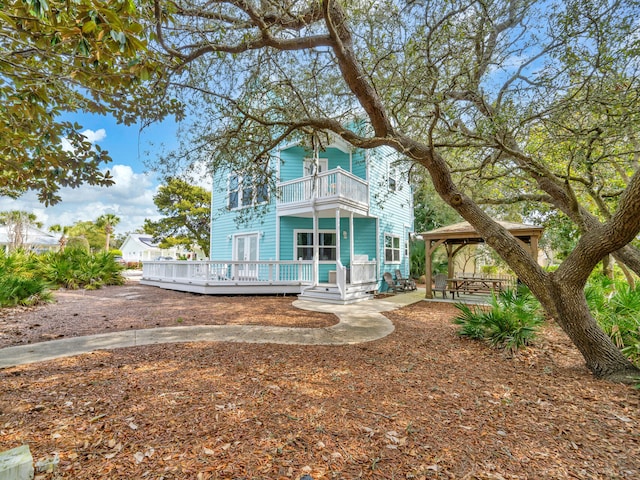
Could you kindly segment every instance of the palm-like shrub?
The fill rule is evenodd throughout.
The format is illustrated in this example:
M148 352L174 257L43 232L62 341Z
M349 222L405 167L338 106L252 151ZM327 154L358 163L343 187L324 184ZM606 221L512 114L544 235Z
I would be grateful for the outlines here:
M124 283L124 278L121 273L123 269L114 259L112 255L108 253L91 254L82 248L68 248L62 252L48 252L40 255L17 250L8 255L0 254L0 306L11 306L19 304L30 305L43 301L52 300L48 288L62 287L73 289L81 288L92 289L99 288L104 285L120 285Z
M36 268L39 274L53 285L66 288L75 289L79 288L80 284L79 275L79 270L78 266L74 264L69 255L69 253L63 254L59 252L48 252L40 257ZM72 250L65 250L66 253Z
M33 267L35 255L19 250L17 250L8 255L0 254L0 306L29 305L34 305L38 303L51 301L51 295L49 291L47 282L35 275Z
M83 288L88 289L95 289L105 285L120 285L124 283L124 278L121 273L123 268L115 262L112 255L105 253L92 254L83 249L67 249L63 252L49 252L39 258L38 270L43 278L56 285L71 289Z
M459 335L475 339L482 339L488 341L493 347L500 348L513 352L531 343L544 319L539 303L524 287L517 290L507 290L493 296L488 306L472 306L461 304L455 304L460 313L453 321L460 326Z
M52 296L45 282L39 279L14 276L0 278L0 306L5 307L19 305L34 305L40 303L52 301Z
M625 282L616 282L603 278L592 279L585 289L585 293L590 310L600 326L621 350L626 355L636 364L640 364L640 287L632 288Z

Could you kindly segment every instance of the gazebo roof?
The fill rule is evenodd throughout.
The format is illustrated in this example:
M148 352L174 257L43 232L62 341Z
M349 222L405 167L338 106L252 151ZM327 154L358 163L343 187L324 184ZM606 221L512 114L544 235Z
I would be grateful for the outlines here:
M448 243L483 243L484 240L470 223L465 221L418 234L425 240L444 240ZM527 241L532 237L540 237L543 231L543 227L532 225L502 221L497 222L509 231L514 236L522 240Z

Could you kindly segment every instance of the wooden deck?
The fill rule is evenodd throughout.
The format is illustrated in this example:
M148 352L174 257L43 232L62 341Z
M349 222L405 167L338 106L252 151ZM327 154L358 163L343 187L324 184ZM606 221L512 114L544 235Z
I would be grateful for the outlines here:
M335 283L314 282L313 273L314 261L258 261L250 262L228 261L221 262L209 261L153 261L143 263L143 272L139 283L166 289L204 294L221 295L295 294L307 299L331 303L349 303L370 298L370 292L377 288L377 280L375 276L375 262L364 262L352 266L350 282L346 282L346 270L342 267Z

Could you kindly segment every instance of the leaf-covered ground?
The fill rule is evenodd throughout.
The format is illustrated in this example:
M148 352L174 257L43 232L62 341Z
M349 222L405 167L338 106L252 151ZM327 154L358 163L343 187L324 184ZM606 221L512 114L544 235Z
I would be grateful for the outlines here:
M40 478L100 479L298 479L308 474L312 479L451 479L538 479L542 478L613 479L640 478L640 393L632 388L593 379L584 367L580 356L554 324L548 325L536 346L512 359L477 342L458 338L450 320L456 310L449 305L422 302L387 314L397 327L395 333L377 342L343 347L203 343L150 346L110 351L0 370L0 450L28 443L37 462L60 458L54 473L39 473ZM217 310L228 321L243 315L257 315L263 304L265 323L277 321L306 325L308 313L285 307L275 316L271 297L245 298ZM125 296L108 304L114 315L128 315ZM12 314L12 318L46 312L53 317L56 305ZM206 297L188 296L194 307ZM74 317L80 328L82 314Z

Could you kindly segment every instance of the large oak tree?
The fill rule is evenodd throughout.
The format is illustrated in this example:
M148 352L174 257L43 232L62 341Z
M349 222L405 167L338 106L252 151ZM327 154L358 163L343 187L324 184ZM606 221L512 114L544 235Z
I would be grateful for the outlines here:
M564 112L585 116L584 91L606 92L607 102L616 101L615 89L623 88L628 108L637 110L638 35L633 35L639 11L637 1L591 2L545 2L497 0L412 1L324 0L253 1L235 0L207 2L154 0L156 38L172 63L171 84L198 113L191 136L184 136L184 148L169 158L171 169L180 162L210 161L215 168L233 163L234 168L263 169L265 155L281 141L313 135L315 143L329 141L324 132L333 132L361 149L390 145L428 173L438 194L477 230L537 296L548 313L555 318L582 353L590 370L598 376L622 380L639 373L600 329L587 308L582 288L595 265L611 252L640 273L637 251L628 245L640 232L640 173L631 161L620 163L626 179L607 215L599 218L574 195L565 178L540 160L532 148L537 129L554 127L550 120ZM473 200L473 184L465 181L464 169L483 172L500 162L514 183L528 185L529 199L542 196L582 228L577 245L555 272L545 272L519 243ZM590 132L576 128L574 134L580 140ZM587 108L593 113L594 104L587 101ZM573 170L563 169L570 178Z

